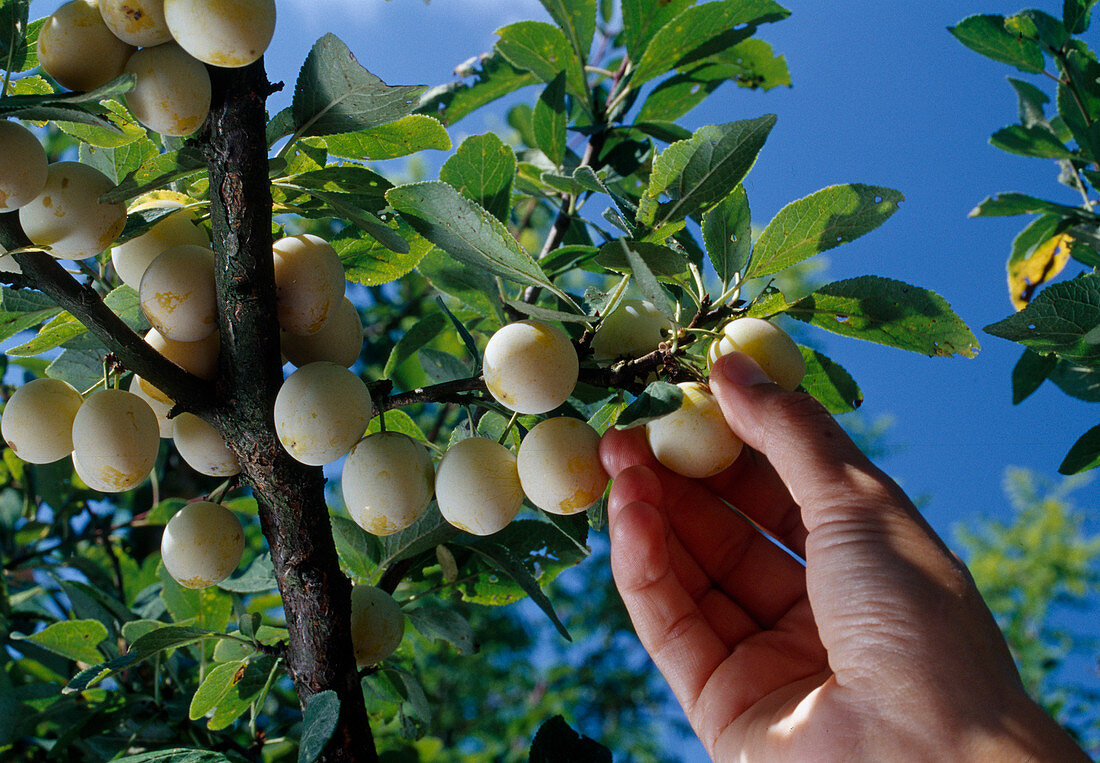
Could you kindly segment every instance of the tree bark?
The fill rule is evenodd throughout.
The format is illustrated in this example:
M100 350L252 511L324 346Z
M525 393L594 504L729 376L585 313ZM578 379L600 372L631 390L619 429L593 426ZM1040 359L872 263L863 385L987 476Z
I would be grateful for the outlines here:
M377 761L350 639L350 583L339 567L324 494L324 478L320 468L304 466L290 457L278 441L273 420L274 399L283 380L275 306L265 101L271 90L261 61L242 69L210 68L213 87L212 109L202 135L210 179L211 210L222 345L218 383L218 404L210 416L236 453L257 500L262 528L268 541L283 602L289 633L287 665L303 706L317 693L333 689L341 701L338 723L321 761Z

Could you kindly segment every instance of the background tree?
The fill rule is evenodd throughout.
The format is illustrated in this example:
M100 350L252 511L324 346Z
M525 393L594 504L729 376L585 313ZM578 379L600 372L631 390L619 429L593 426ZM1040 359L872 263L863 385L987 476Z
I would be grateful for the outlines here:
M886 188L856 184L826 188L783 209L752 242L747 195L741 185L775 120L769 115L687 131L675 122L724 82L762 88L786 82L785 64L754 33L788 14L776 3L726 0L706 4L633 2L623 6L619 30L610 3L544 3L555 23L522 22L503 28L494 51L471 65L462 80L433 90L387 86L356 63L345 45L329 34L318 41L298 76L292 106L267 119L262 106L271 89L260 62L240 69L209 68L213 106L200 132L184 140L146 130L127 109L135 78L124 75L88 92L71 93L37 71L34 42L44 23L29 23L28 2L3 3L4 114L51 125L53 147L102 170L115 186L100 200L131 205L119 243L146 231L165 214L135 208L146 193L169 189L199 213L212 235L222 344L217 377L205 381L178 369L139 337L147 318L104 254L75 261L75 277L30 241L13 212L0 217L0 237L21 270L2 291L0 323L7 337L38 329L6 354L19 368L12 380L44 375L69 381L80 391L128 383L135 373L217 428L244 469L241 480L208 480L185 469L174 447L164 443L150 482L106 500L75 477L68 460L29 466L5 450L9 481L0 497L4 517L3 700L15 725L0 742L27 758L52 751L90 759L130 753L161 760L171 746L202 748L199 758L365 757L392 729L413 740L437 724L436 707L456 703L443 685L433 706L415 668L430 643L410 635L393 658L357 672L349 636L349 579L396 592L415 631L464 655L482 638L452 597L480 607L531 597L562 633L567 629L541 587L587 554L589 528L602 528L602 511L562 520L533 511L487 539L448 526L434 507L409 529L380 539L363 532L325 491L323 470L292 460L277 438L271 411L282 380L271 244L283 232L318 231L333 242L360 309L367 339L357 365L388 428L428 442L439 452L476 432L515 446L537 419L512 417L486 395L479 373L485 340L504 323L526 315L565 326L582 361L581 382L561 411L596 427L637 425L680 405L673 382L698 376L712 332L732 315L788 316L831 331L927 354L974 353L977 342L942 299L926 290L874 276L837 281L796 299L771 283L788 268L875 228L893 213L902 195ZM200 496L220 502L244 520L246 554L240 572L210 589L183 589L159 565L159 528L187 501ZM512 112L523 144L512 148L494 135L472 136L457 147L434 182L395 185L361 164L452 145L446 128L481 107L523 87L534 89L532 107ZM589 354L602 320L627 295L645 298L677 326L668 342L636 357L599 360ZM819 352L803 349L809 372L802 385L836 412L854 408L861 396L849 374ZM426 757L446 748L423 738L401 745ZM542 736L541 745L566 744L564 735Z

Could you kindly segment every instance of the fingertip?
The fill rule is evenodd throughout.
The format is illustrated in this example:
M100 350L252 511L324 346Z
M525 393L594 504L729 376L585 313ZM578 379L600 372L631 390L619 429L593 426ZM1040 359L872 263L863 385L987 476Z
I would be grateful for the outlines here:
M756 361L747 354L739 352L733 352L719 358L711 367L711 381L727 382L738 387L753 386L768 384L775 384L772 380Z
M641 501L654 505L658 504L663 496L663 489L658 475L646 465L637 464L622 469L613 481L609 494L608 503L609 519L614 519L622 507L634 502Z
M664 519L656 507L647 501L637 500L624 504L616 514L609 527L612 571L619 589L624 593L643 587L664 575L668 568L667 530Z
M604 469L612 479L617 479L619 473L628 467L640 464L650 464L654 461L645 436L644 427L621 429L611 427L604 433L599 444L599 456Z

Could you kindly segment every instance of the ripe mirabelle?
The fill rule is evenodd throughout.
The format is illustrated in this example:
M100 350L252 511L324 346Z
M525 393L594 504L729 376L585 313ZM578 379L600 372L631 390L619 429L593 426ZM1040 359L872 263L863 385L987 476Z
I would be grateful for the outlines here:
M390 656L399 646L405 632L405 616L400 607L390 594L379 588L368 585L355 585L351 594L351 622L350 627L354 654L358 668L363 668L377 663Z
M92 488L104 492L124 492L139 485L153 468L159 448L160 432L155 414L145 401L130 392L114 389L103 389L89 395L77 412L73 422L72 432L74 465L79 476Z
M174 136L186 136L194 132L203 124L209 111L211 96L211 82L205 65L188 54L175 43L166 43L153 47L144 48L134 53L126 64L125 72L136 76L135 88L125 95L127 105L136 118L144 125L163 135Z
M524 414L538 414L550 411L564 403L572 392L578 379L579 363L575 350L567 334L554 325L532 320L523 320L506 325L494 333L485 347L483 358L484 378L487 389L497 401L511 410Z
M656 349L662 342L667 340L675 325L650 302L643 300L629 299L624 301L601 321L592 339L591 348L596 360L609 360L623 357L638 358Z
M363 346L363 325L358 311L352 302L346 297L342 297L332 314L319 331L311 335L300 335L281 330L281 350L286 360L298 367L317 361L326 360L350 368L359 357Z
M180 342L196 342L207 338L217 330L217 309L213 252L207 247L184 244L166 249L151 262L142 277L139 290L141 308L148 320L165 338Z
M277 435L289 454L301 463L314 466L327 464L345 455L362 437L372 413L372 402L366 386L360 378L345 367L326 361L320 361L300 367L286 379L275 398L274 417Z
M283 330L293 334L312 335L322 328L343 297L346 282L344 268L335 250L323 239L311 233L282 238L274 243L273 248L278 323Z
M163 0L99 0L99 10L104 22L114 35L128 44L139 47L155 46L170 41L171 36L164 17Z
M390 535L408 527L424 513L431 501L435 479L433 464L426 448L405 434L392 431L383 431L370 434L358 442L347 455L342 474L342 490L344 501L350 516L364 530L378 536Z
M177 450L184 461L196 471L205 475L217 477L225 477L239 474L241 470L237 457L227 445L219 432L206 421L190 413L184 412L173 418L172 436Z
M197 501L186 505L170 518L164 529L161 542L161 558L166 569L173 579L185 588L196 589L212 586L227 578L240 563L244 546L244 533L239 519L228 509L218 504L204 501Z
M660 463L671 470L687 477L700 478L716 474L732 464L742 450L743 443L729 428L714 396L701 383L685 382L677 385L683 391L683 404L678 410L646 423L646 432L650 448Z
M0 430L4 439L19 458L30 463L40 464L51 463L69 455L73 451L72 434L73 421L83 401L79 392L65 381L49 378L40 378L28 382L17 389L5 405L0 423Z
M541 422L532 428L521 441L517 457L518 475L524 492L530 501L547 512L563 515L575 514L585 510L597 502L603 494L609 479L601 464L598 454L599 434L586 422L570 417L555 417Z
M42 192L48 176L48 160L44 149L36 136L27 128L16 122L0 119L0 212L15 210L30 202Z
M170 361L202 379L211 380L216 376L218 368L218 358L220 350L220 333L216 332L201 340L194 342L180 342L167 339L156 328L151 328L145 335L145 341ZM173 401L157 387L142 379L140 383L141 389L149 396L163 403L171 404Z
M163 6L167 25L174 39L191 55L204 62L218 67L233 68L246 66L261 57L273 37L276 19L276 0L164 0Z
M141 278L148 266L160 253L173 246L187 244L209 248L209 240L203 228L195 224L195 218L191 210L183 210L160 218L144 233L112 248L112 263L117 273L124 283L136 289L140 287ZM183 206L181 202L169 199L157 199L140 203L133 207L132 212L161 208L178 208Z
M475 535L488 535L503 529L515 517L522 505L524 495L516 467L516 457L510 450L494 441L483 437L471 437L457 442L446 451L438 466L436 477L436 497L441 514L453 526Z
M173 420L167 417L173 407L174 403L166 398L163 400L147 391L146 387L156 391L157 395L164 396L159 390L146 382L136 374L131 377L129 391L143 400L148 404L155 414L159 428L159 434L162 439L171 439L173 432Z
M38 60L43 70L64 87L76 91L92 90L121 75L126 62L135 49L113 34L105 23L95 0L72 0L60 6L46 21L39 32L37 43Z
M798 387L805 374L805 361L796 343L780 328L769 321L752 317L742 317L725 324L723 336L714 340L708 352L708 361L712 366L719 357L735 351L747 354L764 370L767 375L781 387L792 391Z
M126 210L124 204L100 203L98 199L116 185L105 174L90 166L79 162L63 161L49 164L46 183L39 195L19 209L19 221L29 240L39 246L50 247L50 254L59 259L82 259L96 255L108 247L123 230L126 220Z

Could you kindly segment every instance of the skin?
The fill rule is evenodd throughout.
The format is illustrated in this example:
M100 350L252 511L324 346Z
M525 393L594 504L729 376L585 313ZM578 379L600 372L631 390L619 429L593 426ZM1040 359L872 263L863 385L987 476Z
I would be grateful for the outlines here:
M1066 733L1026 696L1005 642L965 567L933 532L901 490L860 452L834 420L807 394L782 390L747 356L736 352L716 362L710 382L729 425L750 446L728 470L704 480L690 480L664 469L651 457L640 430L609 430L601 442L601 460L614 481L608 502L614 578L642 642L668 681L699 738L715 761L903 761L908 760L1087 761ZM806 566L767 539L724 501L738 508L805 561Z

